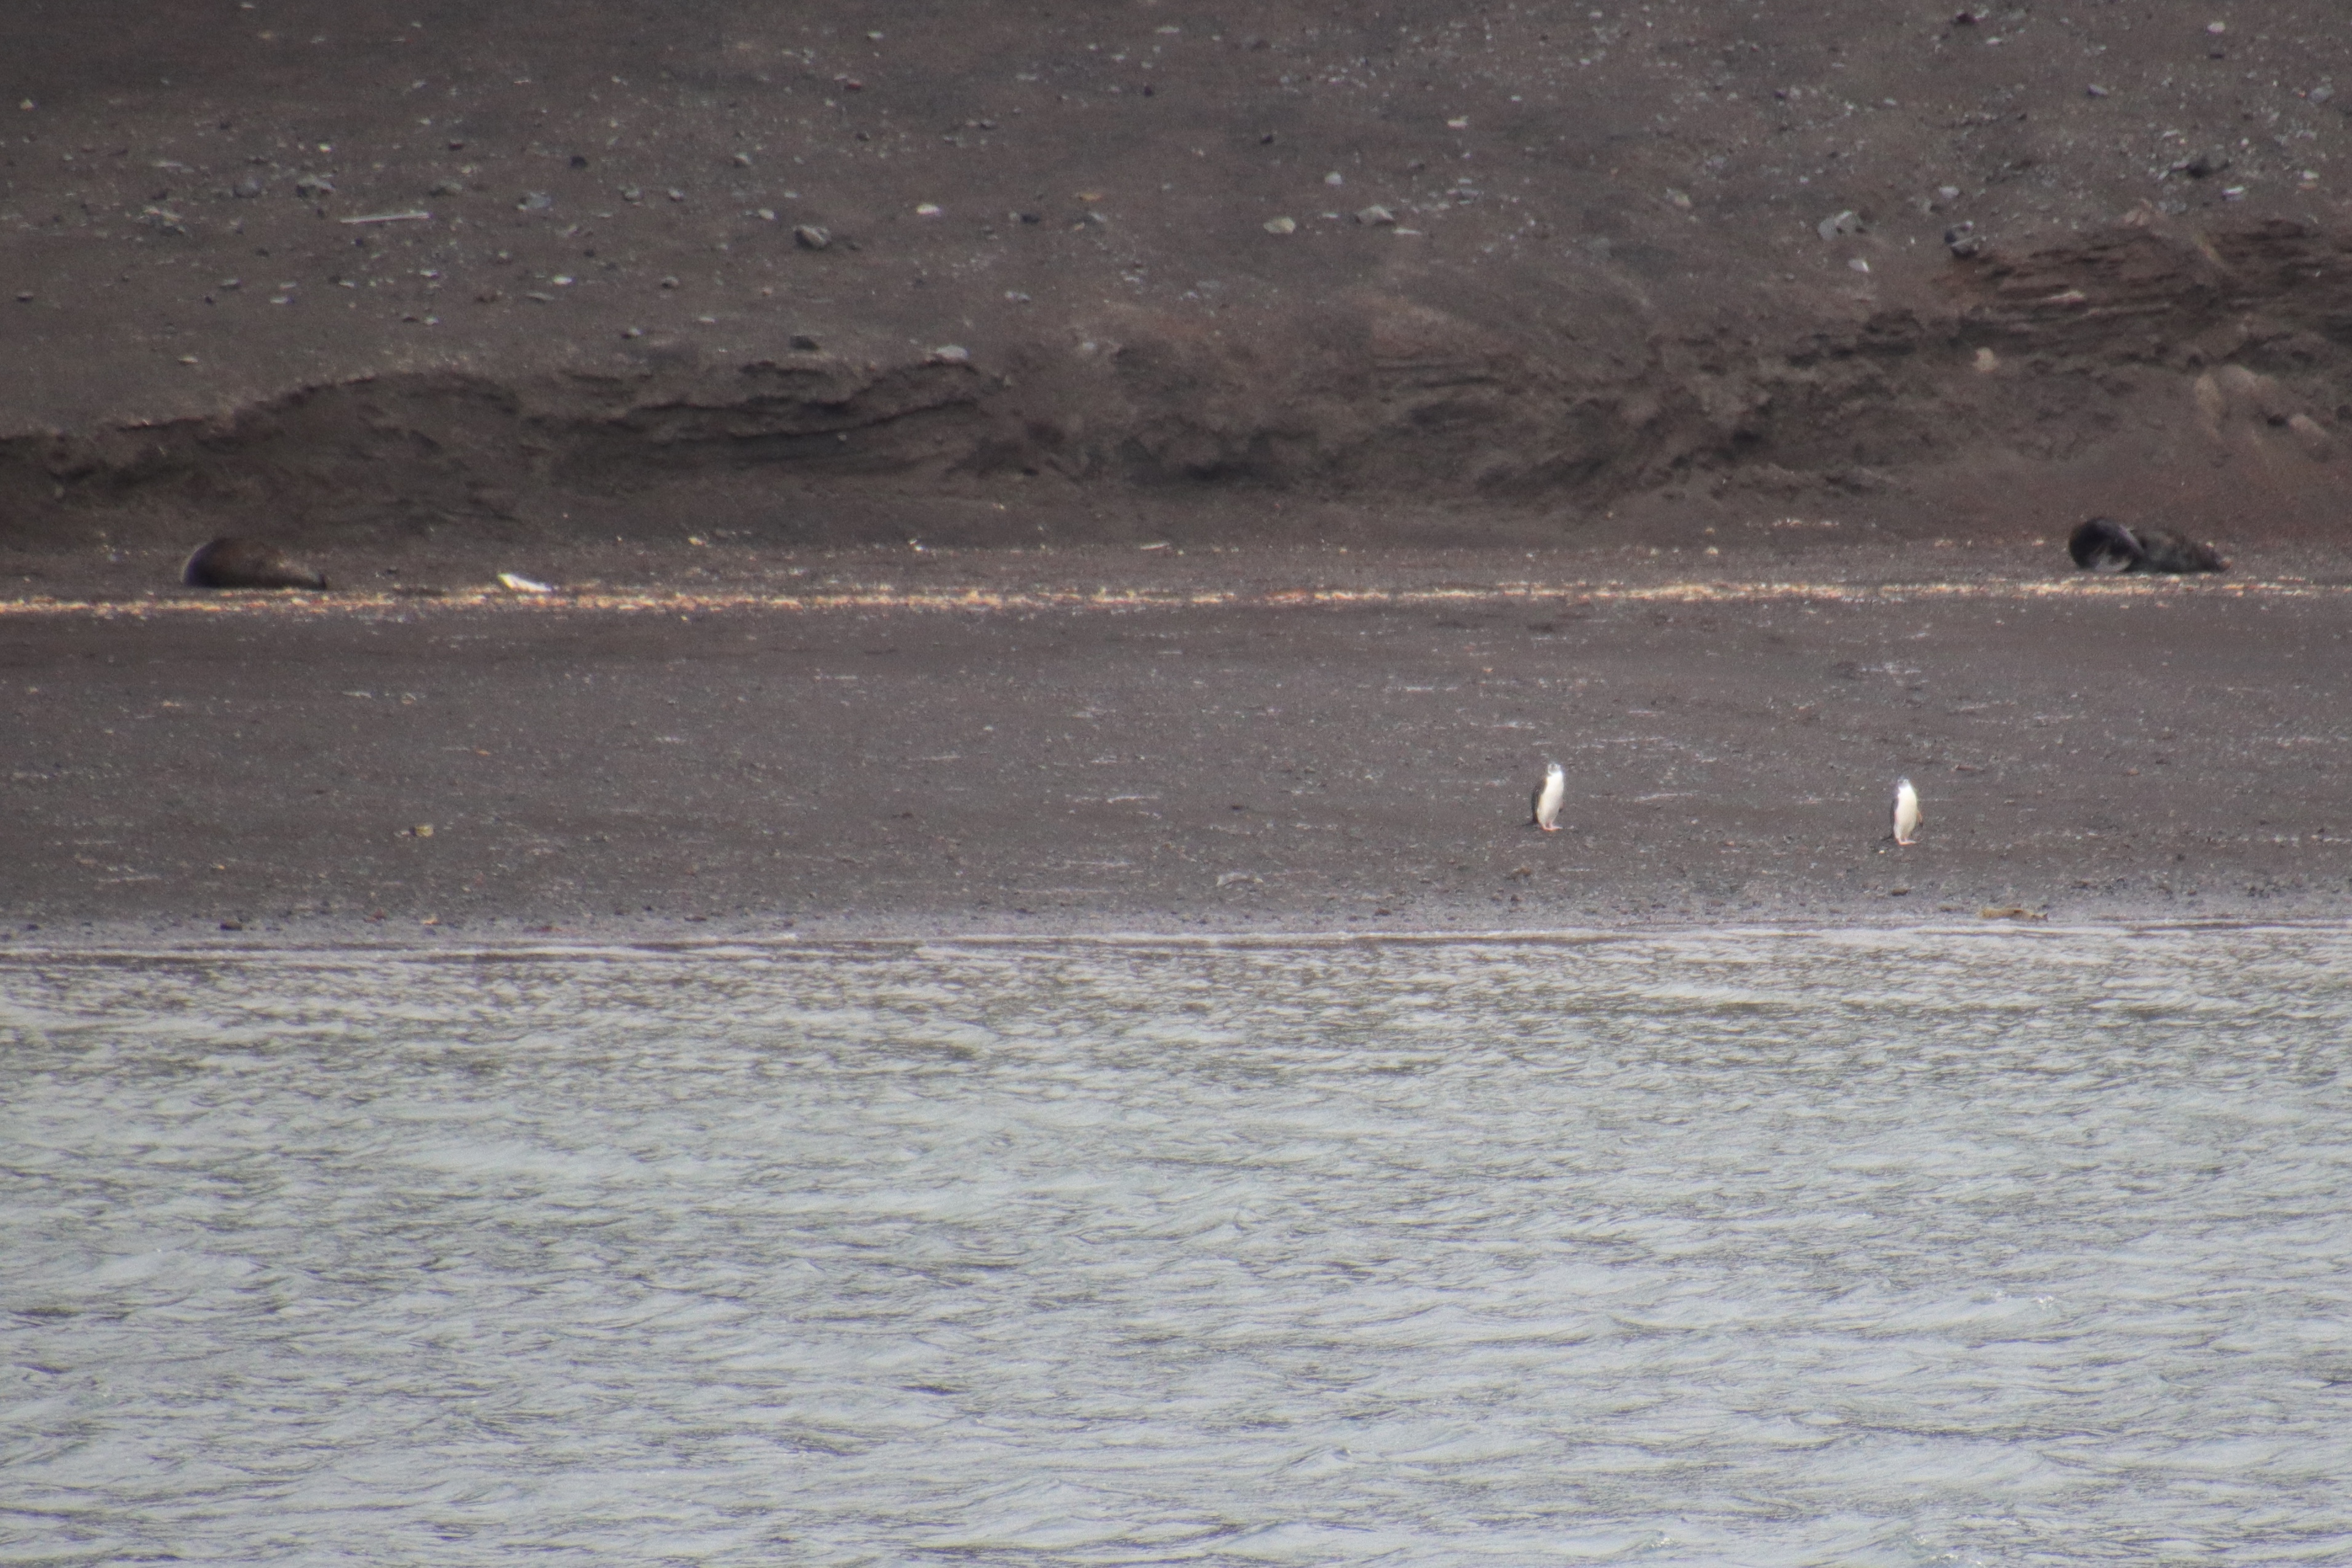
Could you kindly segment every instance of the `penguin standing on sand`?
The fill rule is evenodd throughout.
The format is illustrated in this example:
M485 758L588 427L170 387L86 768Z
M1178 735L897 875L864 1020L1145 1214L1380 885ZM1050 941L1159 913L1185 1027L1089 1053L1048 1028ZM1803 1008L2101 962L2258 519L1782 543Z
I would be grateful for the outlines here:
M1549 763L1545 778L1531 795L1531 824L1544 832L1559 832L1558 818L1565 795L1565 775L1562 766L1555 762Z
M1908 777L1900 777L1896 782L1893 812L1893 834L1897 846L1909 846L1915 843L1917 830L1924 819L1916 790Z

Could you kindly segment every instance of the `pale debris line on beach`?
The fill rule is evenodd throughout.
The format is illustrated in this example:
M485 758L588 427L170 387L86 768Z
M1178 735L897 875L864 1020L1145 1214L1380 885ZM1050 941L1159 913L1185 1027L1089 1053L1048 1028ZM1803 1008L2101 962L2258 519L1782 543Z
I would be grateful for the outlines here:
M547 595L555 592L551 585L510 573L501 572L497 574L497 581L505 588L513 593L530 595Z
M1345 605L1410 607L1522 599L1554 599L1597 603L1901 603L1918 598L2002 600L2112 596L2165 598L2187 594L2294 600L2352 596L2352 584L2316 584L2305 581L2117 580L2050 583L1868 584L1784 583L1635 586L1620 583L1497 584L1491 586L1390 590L1304 588L1259 592L1087 589L995 591L966 588L915 593L886 588L797 595L752 592L617 594L505 585L503 591L487 589L423 597L394 595L339 595L334 598L95 600L0 599L0 616L85 615L141 617L162 614L343 614L387 609L465 608L494 604L585 610L702 612L746 608L809 611L848 608L921 611L1108 608L1303 607Z

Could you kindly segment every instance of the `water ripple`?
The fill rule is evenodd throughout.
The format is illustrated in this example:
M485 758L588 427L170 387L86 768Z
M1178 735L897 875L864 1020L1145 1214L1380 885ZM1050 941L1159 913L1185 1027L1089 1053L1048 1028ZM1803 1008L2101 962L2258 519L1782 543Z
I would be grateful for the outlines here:
M2352 1142L2340 1062L2352 1029L2352 933L2282 931L1704 933L1582 942L752 946L691 952L6 955L0 973L0 1563L571 1560L828 1563L1841 1563L2352 1561L2352 1230L2341 1220Z

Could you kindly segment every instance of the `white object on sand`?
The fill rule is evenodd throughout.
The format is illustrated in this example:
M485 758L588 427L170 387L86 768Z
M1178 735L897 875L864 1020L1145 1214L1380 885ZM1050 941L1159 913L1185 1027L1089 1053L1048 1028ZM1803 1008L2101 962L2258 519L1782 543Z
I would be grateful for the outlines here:
M1916 792L1908 777L1901 777L1896 782L1893 816L1893 829L1895 841L1899 846L1909 846L1915 842L1917 830L1924 819Z
M1565 795L1564 769L1555 762L1549 763L1543 782L1531 795L1532 825L1546 832L1559 831L1558 817Z

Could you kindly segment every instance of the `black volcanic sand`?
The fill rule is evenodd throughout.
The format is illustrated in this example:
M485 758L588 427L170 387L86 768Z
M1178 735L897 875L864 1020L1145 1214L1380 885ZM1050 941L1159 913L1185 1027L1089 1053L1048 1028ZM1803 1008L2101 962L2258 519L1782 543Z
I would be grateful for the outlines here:
M2352 900L2352 808L2339 694L2352 685L2352 592L2340 582L2099 580L1994 571L1904 584L1897 557L1823 552L1798 581L1734 551L1718 585L1680 584L1694 563L1525 556L1127 552L815 557L654 590L524 599L179 595L79 607L21 601L0 608L0 708L10 741L0 806L0 908L13 942L269 933L285 940L549 930L590 936L1106 931L1464 931L1706 921L1866 923L1960 918L2011 905L2058 919L2340 917ZM1527 795L1549 757L1569 771L1568 832L1526 826ZM1915 848L1885 842L1892 780L1918 784L1927 824Z
M15 0L0 19L0 917L15 934L563 931L1454 930L1685 920L1910 921L2016 905L2055 917L2341 915L2352 874L2336 847L2352 363L2352 37L2339 0L2077 6L1591 5L974 5L262 0L218 11L111 0ZM2066 571L2064 535L2092 512L2217 542L2237 565L2221 581L2086 583ZM320 565L333 598L206 597L174 586L188 552L216 533L259 536ZM1567 765L1572 833L1521 826L1545 757ZM1882 846L1891 781L1908 772L1927 805L1921 845ZM562 589L541 601L483 598L500 571Z
M951 500L963 543L1118 543L1136 498L1243 497L1258 510L1252 543L1318 543L1265 499L1346 502L1411 546L1437 504L1445 543L1590 547L1630 505L1668 536L1824 511L1908 538L2059 536L2093 511L2244 548L2338 539L2352 409L2352 37L2341 0L2032 5L1537 4L949 5L304 0L188 7L130 0L11 0L0 31L0 574L22 575L21 552L193 547L215 532L261 533L296 551L735 531L788 549L895 543L902 510Z

